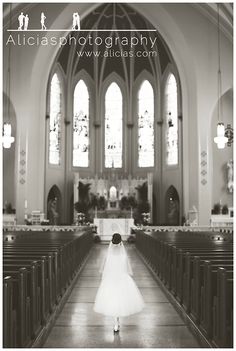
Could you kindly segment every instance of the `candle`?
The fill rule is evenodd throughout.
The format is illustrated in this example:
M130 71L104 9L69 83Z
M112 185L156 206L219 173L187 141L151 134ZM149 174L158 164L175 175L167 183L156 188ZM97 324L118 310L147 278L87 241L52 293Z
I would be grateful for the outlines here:
M131 209L131 218L133 218L132 210L132 206Z
M27 200L25 200L24 204L24 208L27 209Z
M95 218L97 218L97 205L95 208Z

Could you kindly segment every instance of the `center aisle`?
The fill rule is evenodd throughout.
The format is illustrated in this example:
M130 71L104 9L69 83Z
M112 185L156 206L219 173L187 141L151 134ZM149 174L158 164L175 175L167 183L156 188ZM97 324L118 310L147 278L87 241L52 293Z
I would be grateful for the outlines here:
M113 334L113 319L96 313L93 310L94 299L101 279L100 268L106 254L108 246L100 244L94 246L88 260L77 281L65 305L44 345L45 348L111 348L115 347L120 348L197 348L201 346L186 326L157 283L137 253L136 248L132 245L127 245L126 248L130 260L134 275L133 277L143 296L146 305L142 312L132 316L120 319L121 328L119 334Z

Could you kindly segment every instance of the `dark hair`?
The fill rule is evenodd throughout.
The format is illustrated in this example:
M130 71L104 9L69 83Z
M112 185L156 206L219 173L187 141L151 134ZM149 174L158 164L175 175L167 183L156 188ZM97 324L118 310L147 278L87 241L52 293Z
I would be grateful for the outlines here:
M118 244L122 241L121 236L119 233L114 233L112 237L112 243L114 244Z

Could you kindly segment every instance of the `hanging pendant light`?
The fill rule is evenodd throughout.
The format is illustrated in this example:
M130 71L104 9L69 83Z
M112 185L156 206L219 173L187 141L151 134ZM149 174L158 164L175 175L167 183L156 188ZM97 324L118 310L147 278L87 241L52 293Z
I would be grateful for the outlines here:
M217 145L218 149L223 149L227 143L229 138L225 137L225 129L224 124L221 120L220 122L220 117L223 118L222 108L221 103L222 81L221 72L220 48L220 25L219 8L219 4L217 4L217 12L218 18L217 22L218 32L218 93L217 112L218 118L217 131L217 135L218 136L214 137L214 141Z
M11 47L9 44L8 68L8 72L7 79L8 83L6 88L7 96L7 102L6 100L7 106L7 118L8 122L5 122L3 126L3 130L2 143L4 148L9 149L14 141L16 139L11 135L12 129L12 127L10 121L10 100L11 102L10 95L11 90L10 92L11 85L10 87L11 79L10 73L11 55ZM11 19L12 13L11 8L12 4L10 2L10 29L11 27Z
M9 149L10 148L12 143L14 142L15 138L11 136L11 124L7 123L4 123L3 128L3 135L2 139L3 147L7 149Z
M222 149L224 148L226 143L228 142L228 138L226 137L225 136L225 130L224 123L219 122L217 125L217 135L218 136L214 137L214 141L217 145L218 149Z

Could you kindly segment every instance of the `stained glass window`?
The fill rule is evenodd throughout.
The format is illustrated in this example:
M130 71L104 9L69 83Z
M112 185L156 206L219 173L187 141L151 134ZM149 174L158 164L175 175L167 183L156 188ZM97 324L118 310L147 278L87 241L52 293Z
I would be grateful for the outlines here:
M166 161L167 165L178 165L178 111L177 106L178 108L177 99L177 85L176 80L173 74L170 74L168 78L166 83L165 96L165 113L166 147Z
M74 107L73 111L74 115L73 120L73 166L78 167L89 167L89 95L87 87L83 80L79 80L75 88L74 93Z
M153 89L149 81L145 80L142 84L139 91L138 98L138 167L154 167L154 98Z
M122 168L122 144L123 112L123 102L121 90L117 84L114 82L109 86L105 95L105 167L108 168L114 167L115 168Z
M60 165L61 149L61 118L62 102L61 85L57 74L55 73L52 78L50 88L50 120L49 143L49 164Z

